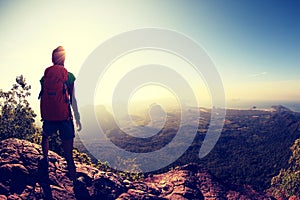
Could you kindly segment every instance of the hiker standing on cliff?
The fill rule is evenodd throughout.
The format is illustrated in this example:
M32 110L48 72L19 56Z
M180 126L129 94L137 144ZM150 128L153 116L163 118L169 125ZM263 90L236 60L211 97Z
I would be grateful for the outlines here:
M73 120L73 115L71 109L72 106L76 124L79 132L81 128L80 116L78 110L74 87L75 78L73 74L67 71L64 66L65 54L64 48L60 46L52 51L52 58L53 66L49 67L45 70L44 75L40 81L42 88L39 96L40 100L41 117L43 122L42 141L43 160L48 172L48 161L49 141L48 137L59 130L59 136L62 141L62 145L67 163L70 180L76 181L76 168L72 154L75 134Z

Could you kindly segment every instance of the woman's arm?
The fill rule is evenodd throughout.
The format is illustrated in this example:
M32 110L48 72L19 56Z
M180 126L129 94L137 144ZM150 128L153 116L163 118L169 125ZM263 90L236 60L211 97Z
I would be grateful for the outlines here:
M72 94L72 104L71 104L73 111L76 123L77 129L79 132L82 128L82 126L80 120L80 115L78 109L77 101L75 95L75 87L73 87Z

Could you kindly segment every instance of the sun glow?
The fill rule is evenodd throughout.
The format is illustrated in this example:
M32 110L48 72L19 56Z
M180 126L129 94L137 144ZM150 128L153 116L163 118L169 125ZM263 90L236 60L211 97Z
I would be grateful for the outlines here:
M144 50L142 51L137 51L129 53L119 58L109 66L99 81L94 100L95 104L100 104L109 105L112 100L113 93L119 81L120 80L134 69L145 65L158 64L162 66L168 67L177 72L189 85L195 96L198 106L210 105L210 96L204 82L191 65L181 58L179 57L164 51L154 50ZM154 101L162 101L169 105L175 104L176 95L174 91L168 91L167 86L153 84L149 83L148 85L141 87L136 91L132 91L132 97L131 101L136 105L140 102L144 102L141 105L146 102L150 103L157 103ZM180 104L188 105L190 101L186 100ZM165 77L167 79L169 75L167 74L160 74L159 76ZM178 89L183 91L186 89L181 87L183 86L178 85Z

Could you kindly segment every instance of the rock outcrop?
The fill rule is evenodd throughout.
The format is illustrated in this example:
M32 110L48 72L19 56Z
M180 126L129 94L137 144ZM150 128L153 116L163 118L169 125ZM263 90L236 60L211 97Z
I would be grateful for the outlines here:
M120 199L212 199L271 199L263 194L257 193L249 187L243 187L232 189L219 183L209 172L198 165L194 164L187 165L174 169L162 174L151 175L143 180L133 182L125 180L115 173L101 171L91 166L79 163L76 163L78 177L83 185L79 185L73 189L73 184L67 176L66 161L60 156L53 152L49 152L49 179L39 176L38 164L42 154L40 145L34 144L24 140L14 139L8 139L0 142L0 200L35 199L52 199Z

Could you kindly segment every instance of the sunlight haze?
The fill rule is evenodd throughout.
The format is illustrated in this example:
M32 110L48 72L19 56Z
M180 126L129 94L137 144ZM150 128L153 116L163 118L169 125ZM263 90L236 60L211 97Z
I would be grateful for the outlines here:
M77 76L83 63L90 53L104 41L120 33L140 28L151 27L173 30L186 35L191 38L204 48L213 61L222 79L228 106L233 106L236 101L246 102L267 101L298 102L300 97L300 42L299 1L195 1L170 1L140 1L136 0L120 1L109 1L0 1L0 62L1 70L0 85L2 90L8 90L14 82L16 76L22 74L26 77L28 83L32 85L32 94L30 101L37 113L39 104L37 98L40 88L39 81L46 67L51 66L51 51L61 44L66 49L66 68ZM127 55L114 62L108 74L95 86L95 104L109 102L115 85L120 77L130 71L132 67L148 64L160 64L172 67L187 79L196 95L199 106L211 106L210 95L204 80L193 72L188 63L173 55L160 51L156 52L148 51L142 52L138 51ZM144 92L136 91L135 99L147 100L157 87L148 87ZM166 91L160 94L170 97L171 93ZM98 87L102 80L105 87Z

